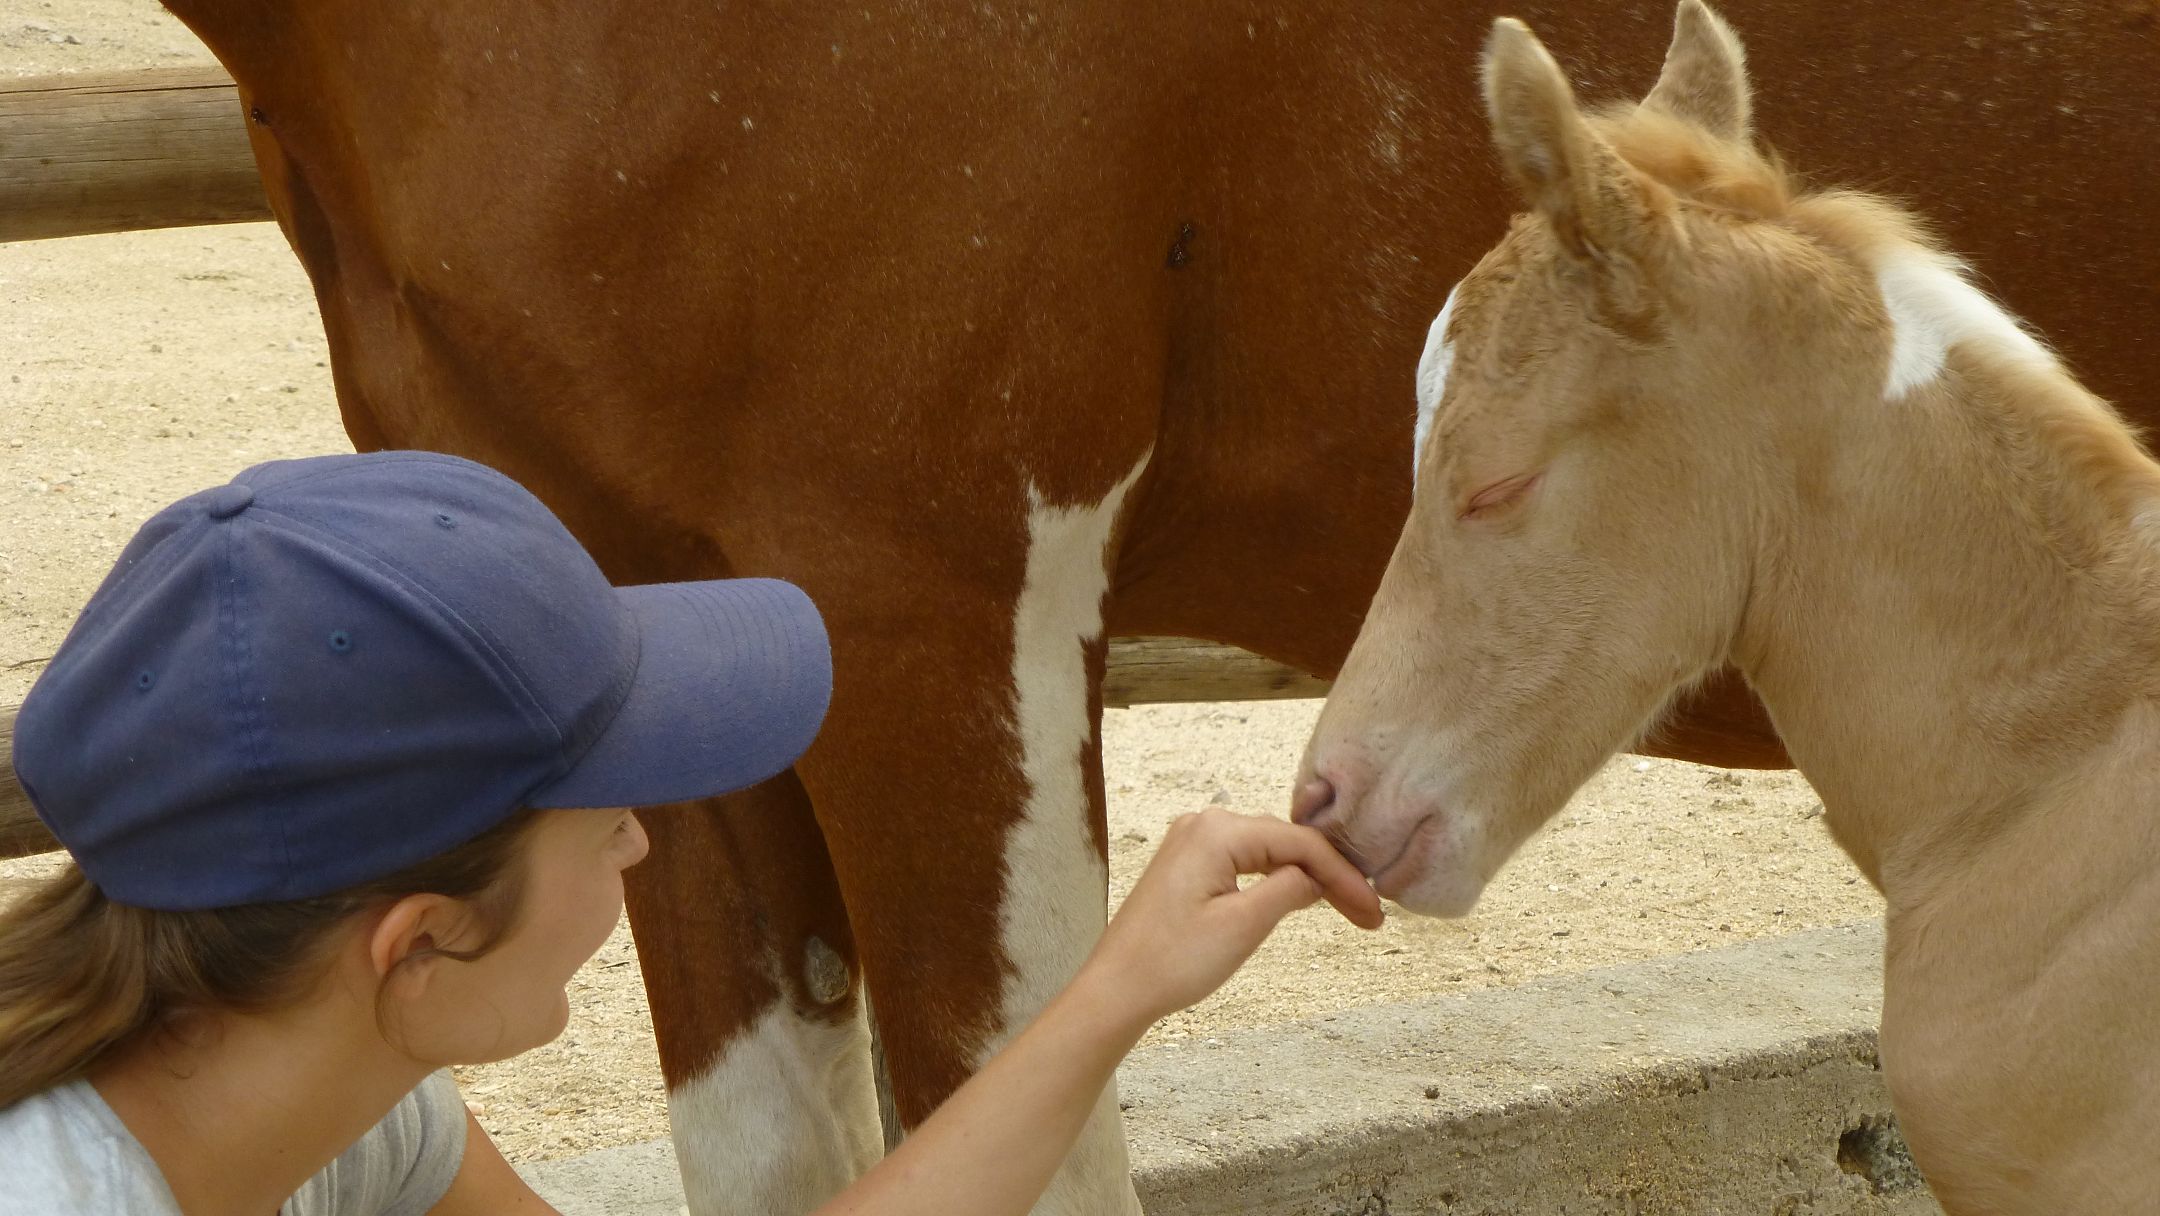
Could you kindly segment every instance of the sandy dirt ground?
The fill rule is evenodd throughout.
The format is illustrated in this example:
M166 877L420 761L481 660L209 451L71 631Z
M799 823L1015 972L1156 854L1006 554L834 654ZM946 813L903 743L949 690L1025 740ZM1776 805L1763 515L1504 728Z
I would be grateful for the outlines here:
M344 450L309 285L273 226L245 225L0 246L0 704L18 702L131 531L157 507L268 458ZM1793 774L1732 773L1625 757L1609 766L1499 880L1474 915L1455 922L1396 917L1379 934L1361 935L1320 912L1301 913L1221 994L1156 1029L1157 1039L1200 1038L1353 1005L1472 990L1880 914L1880 901L1827 840L1813 793ZM622 928L573 984L574 1023L558 1043L509 1063L460 1071L468 1097L515 1160L553 1157L664 1135L666 1109L629 933ZM1104 726L1113 846L1112 902L1129 888L1171 816L1212 802L1276 813L1317 702L1169 706L1111 712ZM209 56L192 37L143 0L9 0L0 6L0 73L18 75L206 62ZM50 857L0 865L0 895L59 864Z

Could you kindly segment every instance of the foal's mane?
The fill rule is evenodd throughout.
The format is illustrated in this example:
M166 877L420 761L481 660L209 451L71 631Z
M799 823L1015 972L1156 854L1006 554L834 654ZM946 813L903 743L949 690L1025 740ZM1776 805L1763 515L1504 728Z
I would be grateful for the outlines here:
M1879 196L1846 189L1812 190L1785 166L1777 154L1758 145L1724 139L1653 106L1628 103L1610 106L1589 116L1590 125L1632 169L1694 205L1744 220L1785 224L1848 256L1867 260L1896 248L1912 249L1954 261L1924 221L1905 207Z
M1742 220L1779 224L1857 265L1872 270L1892 257L1918 255L1969 281L1965 264L1948 250L1921 216L1888 198L1851 189L1809 189L1771 150L1725 139L1653 106L1621 103L1590 114L1591 127L1632 169L1691 205ZM2099 493L2109 512L2118 520L2160 503L2160 468L2140 445L2140 437L2107 403L2084 388L2058 360L2041 363L1988 359L1990 377L2001 391L1987 395L1990 404L2019 416L2039 444L2057 455L2051 472L2070 475Z

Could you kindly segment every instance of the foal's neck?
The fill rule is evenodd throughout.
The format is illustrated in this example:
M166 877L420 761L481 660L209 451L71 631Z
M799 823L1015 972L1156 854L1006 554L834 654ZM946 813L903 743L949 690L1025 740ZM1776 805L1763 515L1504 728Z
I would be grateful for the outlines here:
M2058 369L2017 364L1960 349L1937 380L1895 401L1870 400L1815 415L1846 429L1826 458L1828 493L1795 508L1773 574L1764 578L1741 658L1798 763L1823 796L1833 832L1886 892L1900 865L1987 837L2099 750L2144 745L2145 731L2123 732L2124 715L2160 688L2160 472L2114 415Z

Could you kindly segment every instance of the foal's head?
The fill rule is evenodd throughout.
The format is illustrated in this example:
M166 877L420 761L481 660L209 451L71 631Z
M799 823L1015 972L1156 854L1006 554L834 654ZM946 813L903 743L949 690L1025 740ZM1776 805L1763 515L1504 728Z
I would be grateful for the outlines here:
M1824 493L1831 435L1822 402L1897 399L1935 378L1953 341L1988 332L2014 357L2048 356L1971 288L1895 207L1851 193L1803 194L1751 142L1749 92L1738 40L1697 0L1684 0L1661 79L1642 104L1584 113L1547 51L1520 22L1497 22L1484 57L1484 89L1496 148L1530 209L1456 289L1431 332L1420 378L1415 505L1360 636L1309 748L1295 813L1328 828L1391 896L1416 911L1464 913L1502 862L1612 753L1646 731L1672 697L1731 656L1755 586L1778 556L1776 524Z

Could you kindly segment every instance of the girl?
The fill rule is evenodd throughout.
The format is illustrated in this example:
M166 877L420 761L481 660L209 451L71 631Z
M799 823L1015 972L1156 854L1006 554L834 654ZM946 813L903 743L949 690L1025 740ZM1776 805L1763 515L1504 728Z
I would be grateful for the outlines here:
M543 505L500 474L445 455L385 453L272 463L164 510L130 544L19 711L16 773L75 865L0 915L0 1215L379 1216L546 1211L465 1111L445 1067L502 1059L551 1040L567 1023L566 983L617 922L623 872L647 847L631 807L708 797L752 785L790 766L815 734L830 692L829 654L816 610L789 584L749 579L615 589ZM1119 1060L1151 1022L1212 992L1288 912L1325 898L1361 927L1380 923L1378 902L1357 871L1312 830L1214 811L1180 821L1071 986L897 1151L820 1213L1025 1212L1047 1183Z

